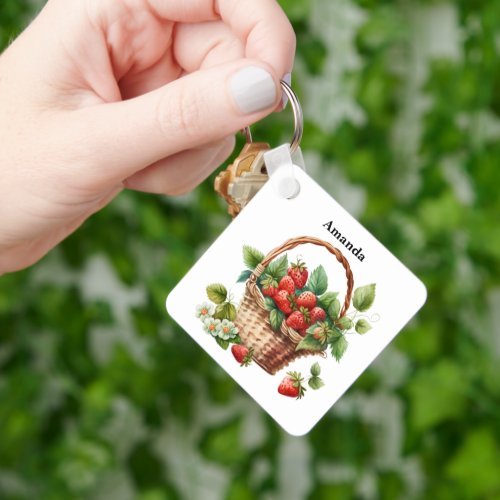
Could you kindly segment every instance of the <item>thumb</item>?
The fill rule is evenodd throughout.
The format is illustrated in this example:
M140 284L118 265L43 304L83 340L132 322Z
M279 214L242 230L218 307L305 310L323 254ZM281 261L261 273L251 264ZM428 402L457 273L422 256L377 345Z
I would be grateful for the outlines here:
M269 114L278 106L281 94L279 81L270 68L260 61L244 59L191 73L149 93L130 100L100 105L77 111L76 128L78 137L85 137L85 150L96 156L94 161L90 161L90 169L95 169L93 180L115 181L124 179L149 165L178 152L212 142L228 136Z

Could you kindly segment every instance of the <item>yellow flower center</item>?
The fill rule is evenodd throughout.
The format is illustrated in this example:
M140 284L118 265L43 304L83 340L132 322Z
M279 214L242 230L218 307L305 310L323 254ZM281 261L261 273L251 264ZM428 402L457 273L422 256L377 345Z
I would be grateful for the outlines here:
M215 325L214 324L210 324L209 328L212 332L215 328Z
M229 326L228 328L227 326L223 328L224 333L228 333L230 331Z
M201 310L201 314L203 315L207 315L208 313L208 309L204 308Z

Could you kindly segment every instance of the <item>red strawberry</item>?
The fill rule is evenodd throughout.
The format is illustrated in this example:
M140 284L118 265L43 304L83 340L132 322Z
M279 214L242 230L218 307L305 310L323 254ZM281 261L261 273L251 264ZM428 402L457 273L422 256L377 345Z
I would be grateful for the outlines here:
M278 307L282 312L289 315L292 311L293 298L288 294L286 290L280 290L272 297Z
M307 334L307 328L303 328L305 329L301 329L297 332L303 337L305 337Z
M251 363L253 355L253 348L250 349L243 345L239 344L233 344L231 347L231 351L234 357L238 363L242 366L247 366Z
M319 321L324 321L326 318L326 313L321 307L317 306L310 310L310 320L311 324L313 324Z
M317 299L314 293L310 291L306 291L301 293L296 300L297 306L298 307L304 307L310 310L314 308L316 305Z
M299 289L303 288L306 284L308 277L308 272L306 267L304 263L298 258L297 262L292 264L288 271L288 275L293 279L295 286Z
M265 275L261 282L262 288L262 295L272 297L277 293L278 289L278 284L276 280L271 276L269 275Z
M309 315L307 310L300 309L302 310L292 312L286 320L286 324L295 330L299 331L307 328L309 321Z
M305 389L302 385L303 380L304 380L300 372L287 372L287 376L283 379L278 388L278 392L283 395L289 397L294 397L298 400L304 396Z
M293 279L289 276L285 276L280 280L279 285L279 289L282 290L286 290L288 294L292 295L295 291L295 285Z

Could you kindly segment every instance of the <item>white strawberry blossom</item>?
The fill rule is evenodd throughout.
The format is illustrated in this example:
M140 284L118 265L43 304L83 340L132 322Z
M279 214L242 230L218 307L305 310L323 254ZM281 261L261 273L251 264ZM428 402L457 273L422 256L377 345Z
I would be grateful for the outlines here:
M227 340L235 338L238 334L238 330L233 322L226 319L223 319L220 323L217 328L217 336L223 340Z
M207 302L205 302L196 307L196 316L201 319L203 320L207 318L212 316L214 313L215 309L214 305L211 304Z
M203 322L205 331L214 337L218 337L218 330L221 323L221 320L213 318L214 317L207 317Z

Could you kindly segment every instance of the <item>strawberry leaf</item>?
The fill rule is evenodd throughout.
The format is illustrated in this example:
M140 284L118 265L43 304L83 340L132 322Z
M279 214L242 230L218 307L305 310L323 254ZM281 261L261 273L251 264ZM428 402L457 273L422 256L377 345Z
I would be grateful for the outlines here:
M238 283L243 283L247 281L250 277L252 274L252 270L248 269L242 271L237 280Z
M333 302L337 299L338 293L339 292L327 292L320 296L319 298L319 303L323 309L328 310L328 309Z
M252 247L247 245L243 246L243 259L245 264L249 269L254 270L259 263L261 263L264 258L264 254Z
M265 297L265 299L264 301L266 310L271 311L276 310L278 309L276 304L273 299L269 297Z
M356 322L355 329L357 333L362 335L366 333L372 329L372 327L369 322L365 319L361 319Z
M266 273L273 277L278 283L280 279L287 274L288 266L288 259L286 254L276 259L269 264L266 269Z
M226 302L217 306L215 311L214 318L222 320L226 319L233 322L236 318L236 308L232 303Z
M338 319L335 324L341 330L347 330L351 328L352 328L353 324L352 320L348 317L347 316L343 316L343 317Z
M319 340L315 339L312 334L307 334L297 345L295 351L303 350L322 351L324 347Z
M273 309L270 313L270 323L271 327L274 331L278 331L279 330L284 319L284 314L278 309Z
M319 376L321 372L321 368L318 362L316 362L311 366L310 370L311 374L313 377L317 377Z
M339 337L343 335L343 333L338 327L334 326L329 330L328 337L328 341L330 344L332 340L336 340Z
M312 272L307 284L310 290L315 294L319 296L325 293L327 289L328 285L328 279L324 268L320 265Z
M340 311L341 307L340 303L338 299L334 299L327 309L327 313L329 317L332 321L334 321L338 318Z
M320 377L316 376L312 376L308 381L308 385L314 390L317 390L324 386L325 385L323 381Z
M216 304L222 304L226 301L228 292L225 286L221 284L212 284L206 287L207 296L210 300Z
M225 340L222 339L217 337L216 339L215 339L217 343L222 349L227 350L230 344L229 341Z
M361 287L357 288L354 292L353 297L353 304L354 308L361 312L368 310L372 305L374 301L375 297L375 292L376 284L371 284Z
M331 353L338 363L346 351L348 346L348 343L344 335L340 335L332 340L330 345L331 349Z

